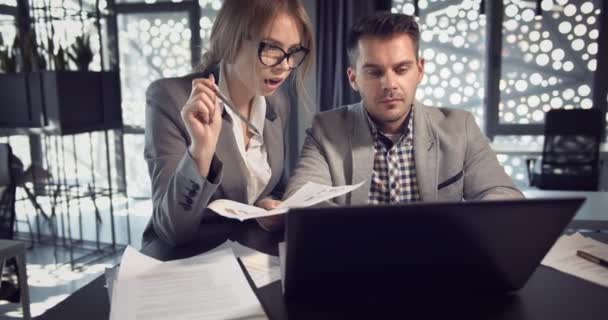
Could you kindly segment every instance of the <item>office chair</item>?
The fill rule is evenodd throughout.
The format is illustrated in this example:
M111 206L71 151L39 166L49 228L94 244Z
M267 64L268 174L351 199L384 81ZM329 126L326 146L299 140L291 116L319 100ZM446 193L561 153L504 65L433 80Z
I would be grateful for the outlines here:
M16 185L13 178L11 163L11 147L7 144L0 144L0 239L12 239L13 237L15 218L15 205ZM0 297L6 297L10 301L14 301L15 297L18 299L18 293L15 295L15 288L8 283L0 283ZM0 281L3 274L2 273L5 262L3 258L0 262ZM7 267L12 266L16 266L15 260L7 260Z
M530 185L540 189L597 191L599 186L599 172L600 166L599 153L602 131L604 123L601 113L598 109L556 109L547 111L544 132L544 142L540 167L540 172L534 172L536 159L527 159L526 161Z
M14 172L12 151L9 144L0 144L0 240L0 270L0 298L13 302L17 302L21 299L25 307L26 303L29 311L29 298L22 296L29 291L21 286L27 286L25 271L25 247L22 243L15 241L10 241L6 242L5 240L12 240L14 235L15 217L16 183L14 176ZM9 281L1 281L6 261L7 268L13 269L18 278L17 282L19 286L17 288Z
M13 237L15 218L15 206L16 184L13 177L11 163L11 158L12 152L10 146L7 144L0 144L0 239L12 239Z

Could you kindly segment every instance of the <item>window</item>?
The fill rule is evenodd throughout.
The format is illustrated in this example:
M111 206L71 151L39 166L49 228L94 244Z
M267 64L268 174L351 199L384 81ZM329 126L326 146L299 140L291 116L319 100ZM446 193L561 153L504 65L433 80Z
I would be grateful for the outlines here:
M425 76L418 89L416 98L424 104L442 107L454 107L466 109L474 115L478 124L483 128L484 114L483 99L484 95L485 43L485 16L479 14L480 0L472 1L418 1L420 15L418 20L421 31L421 55L425 60ZM391 11L413 15L414 11L413 1L403 0L395 0Z
M594 73L597 66L599 5L599 0L593 1L560 0L552 1L542 1L540 10L536 10L536 2L532 1L504 0L502 73L500 82L501 100L499 106L498 125L511 124L520 125L525 129L527 124L543 124L544 114L552 108L581 108L588 109L593 107L592 93Z
M118 57L121 80L123 119L125 130L124 140L125 159L116 159L125 163L127 187L129 196L145 198L150 196L150 183L146 165L143 158L145 109L145 91L150 83L159 78L185 75L190 72L207 46L210 31L215 17L222 4L220 0L179 1L117 0L115 6L117 16L118 48ZM55 37L65 46L71 44L76 36L86 33L90 34L94 53L94 59L91 65L91 70L101 70L98 34L94 24L95 0L82 0L84 11L90 12L81 19L79 13L80 1L72 0L30 0L32 19L41 18L48 14L52 15ZM11 43L16 33L15 20L16 8L7 5L16 6L16 1L0 0L0 32L6 45ZM109 65L111 53L107 50L115 45L110 43L116 36L109 26L107 1L100 1L104 45L104 65ZM95 154L105 154L105 140L102 133L94 133L90 135L79 135L75 139L83 139L84 145L93 144ZM12 136L11 141L15 153L29 166L29 144L14 141L27 141L27 136ZM96 165L98 181L107 181L104 177L106 164L105 157L100 156ZM37 37L42 42L50 36L50 28L35 25ZM66 152L71 152L72 148L71 138L65 137ZM115 136L111 131L109 146L114 151ZM89 170L85 160L80 164L85 166L79 172ZM51 148L49 152L52 158L55 151ZM112 157L117 157L112 150ZM106 32L110 33L106 38Z
M2 39L3 44L0 44L0 46L12 46L13 41L15 37L16 31L15 25L15 20L14 16L10 15L2 14L0 12L0 35Z
M123 120L125 127L125 161L128 192L131 197L149 197L151 192L148 171L143 157L145 117L145 92L150 83L160 78L182 76L192 71L208 44L209 35L215 17L221 6L222 1L199 1L197 5L189 2L148 1L144 4L140 1L123 0L117 1L120 67L123 104ZM194 33L198 33L198 39L192 37Z
M601 0L542 0L537 8L537 1L515 0L502 0L501 44L500 59L501 69L497 86L500 95L498 105L494 106L487 105L485 64L489 53L486 38L487 19L486 9L482 0L394 0L392 11L410 14L418 13L421 30L421 54L427 61L424 80L419 87L416 98L429 105L463 108L472 112L478 123L492 139L497 151L499 160L514 180L523 186L528 184L524 159L541 152L543 141L542 134L545 112L553 108L594 108L594 76L598 66L598 53L600 37L599 23L601 14Z

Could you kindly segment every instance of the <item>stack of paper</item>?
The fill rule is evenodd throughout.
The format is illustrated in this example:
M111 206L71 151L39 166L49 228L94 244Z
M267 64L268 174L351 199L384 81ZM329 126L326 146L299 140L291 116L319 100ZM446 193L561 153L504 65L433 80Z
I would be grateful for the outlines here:
M266 285L281 279L279 257L271 256L243 246L236 242L229 241L229 244L236 256L240 258L248 273L254 283L258 288Z
M363 185L364 181L358 184L333 187L310 182L308 182L296 192L282 203L278 208L268 211L262 208L257 207L225 199L216 200L209 204L208 208L223 216L240 220L244 220L269 216L285 213L291 208L304 207L311 206L348 193L358 188Z
M112 296L110 319L243 319L267 319L260 304L248 283L230 248L218 250L191 258L166 262L159 261L141 254L129 246L123 256Z
M608 245L592 239L582 236L579 232L572 235L562 235L543 260L541 264L589 281L608 287L608 268L607 268L586 260L576 255L577 250L582 250L589 253L604 259L608 259Z
M279 257L280 269L280 274L282 282L281 281L283 293L284 292L285 286L285 276L286 256L286 242L282 242L278 244Z
M235 256L240 259L256 287L261 287L281 279L279 257L271 256L242 245L240 243L229 240L208 252L213 252L229 248L233 251Z

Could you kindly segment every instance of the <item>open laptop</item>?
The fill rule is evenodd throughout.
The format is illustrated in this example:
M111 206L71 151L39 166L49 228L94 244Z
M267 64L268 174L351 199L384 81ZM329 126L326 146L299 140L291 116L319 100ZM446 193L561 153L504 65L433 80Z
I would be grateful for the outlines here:
M283 290L286 298L299 297L382 295L403 295L413 291L444 292L450 291L476 294L503 293L517 290L522 287L586 199L580 198L510 200L467 202L417 203L404 205L291 209L287 215L284 253Z

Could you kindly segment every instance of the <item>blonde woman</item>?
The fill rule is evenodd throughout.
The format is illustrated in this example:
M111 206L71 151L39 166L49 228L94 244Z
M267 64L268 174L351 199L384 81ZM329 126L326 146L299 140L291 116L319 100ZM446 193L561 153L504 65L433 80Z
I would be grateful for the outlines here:
M158 238L174 246L192 241L201 225L222 218L206 208L214 199L223 198L271 209L278 205L284 190L284 135L289 109L288 100L276 93L292 73L295 81L300 84L313 59L313 29L304 8L298 0L224 0L212 29L209 51L205 53L199 72L180 78L163 79L152 83L147 92L145 156L152 184L153 215L143 234L143 244ZM269 231L280 229L283 223L280 218L257 219L261 227ZM227 108L217 95L218 90L228 99L234 109Z

